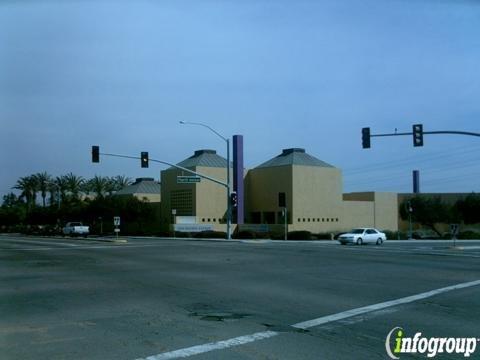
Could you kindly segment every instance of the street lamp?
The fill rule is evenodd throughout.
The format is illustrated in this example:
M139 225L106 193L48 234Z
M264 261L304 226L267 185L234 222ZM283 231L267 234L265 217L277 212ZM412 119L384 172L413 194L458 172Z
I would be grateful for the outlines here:
M205 127L226 142L227 148L227 206L227 239L231 241L231 214L230 191L230 143L228 138L226 138L209 126L205 124L201 123L193 122L179 121L180 124L187 125L195 125Z

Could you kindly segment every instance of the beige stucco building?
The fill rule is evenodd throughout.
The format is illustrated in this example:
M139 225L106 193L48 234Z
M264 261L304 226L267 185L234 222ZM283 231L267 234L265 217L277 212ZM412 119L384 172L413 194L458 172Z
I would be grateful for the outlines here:
M288 226L288 231L305 230L315 233L341 232L354 227L376 227L380 229L394 231L398 229L398 194L369 192L343 194L343 183L341 170L309 154L304 149L292 148L283 150L279 155L250 170L245 170L245 194L244 198L245 210L245 224L240 229L260 225L270 231L282 231L285 220L282 209L279 205L279 193L285 193L286 199ZM189 173L172 167L161 172L161 221L164 229L169 228L174 222L179 230L183 227L196 231L207 230L225 231L227 202L226 187L204 179L191 183L179 183L178 176L193 176ZM222 181L226 181L226 159L220 156L213 150L198 150L190 157L177 164L182 167ZM237 229L234 223L231 230Z
M284 149L281 154L249 171L246 178L246 203L247 223L284 224L284 218L282 214L282 210L279 206L279 193L284 192L286 196L287 218L289 225L289 231L306 230L313 232L323 232L341 229L342 205L342 182L340 170L306 153L304 149Z
M199 182L191 183L177 183L177 176L192 176L192 174L172 167L161 172L162 194L162 223L168 226L174 222L178 224L184 222L190 224L211 225L212 230L225 231L227 200L226 187L208 180L202 178ZM197 150L192 156L177 164L177 165L218 180L226 182L227 174L226 166L227 162L225 158L218 156L214 150Z
M344 228L363 227L373 227L384 230L397 231L399 226L398 217L398 198L396 193L378 192L361 192L357 193L348 193L343 195L344 219Z
M342 175L339 169L308 154L304 149L293 148L283 150L281 154L249 171L246 180L246 210L248 223L284 224L284 218L278 200L280 191L285 193L288 217L289 231L306 230L313 233L336 232L344 231L356 227L375 227L385 230L398 230L398 214L397 195L393 193L360 193L342 194L343 187Z

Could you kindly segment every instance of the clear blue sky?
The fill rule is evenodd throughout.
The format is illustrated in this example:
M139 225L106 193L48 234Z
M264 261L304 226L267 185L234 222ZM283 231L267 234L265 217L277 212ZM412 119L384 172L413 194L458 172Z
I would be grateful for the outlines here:
M480 2L456 0L268 1L178 1L7 1L0 2L0 168L0 195L9 192L19 177L45 171L55 176L71 172L88 178L95 175L159 176L160 167L140 168L138 162L103 158L100 164L90 164L90 145L101 145L101 151L137 155L142 151L149 151L151 157L178 163L198 149L213 148L225 157L225 143L204 129L179 125L178 120L205 122L224 135L243 134L245 138L245 164L249 169L280 153L282 148L303 146L310 154L343 169L345 191L373 190L411 192L411 170L420 169L423 192L459 192L480 191L480 138L453 136L426 136L424 148L413 148L411 137L373 139L370 150L361 149L361 127L370 126L373 133L410 131L413 123L423 123L425 130L460 130L480 132Z

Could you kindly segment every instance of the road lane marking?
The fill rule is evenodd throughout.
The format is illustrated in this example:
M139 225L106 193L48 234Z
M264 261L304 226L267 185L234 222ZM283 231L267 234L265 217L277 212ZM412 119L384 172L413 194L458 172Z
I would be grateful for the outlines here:
M452 291L480 285L480 280L462 283L398 299L346 311L298 323L291 325L292 327L305 330L314 327L330 323L368 313L376 312L396 306L410 303L427 298ZM265 339L275 337L281 333L273 331L265 331L221 341L209 343L172 351L137 359L138 360L166 360L171 359L184 358L205 353L216 350L226 349Z
M277 336L280 333L273 331L266 331L238 337L222 341L214 342L182 349L155 355L142 359L136 359L139 360L164 360L189 357L195 355L201 354L215 350L219 350L241 345Z
M480 285L480 280L474 281L455 285L433 290L426 292L394 300L372 305L350 310L343 312L310 320L292 325L294 328L307 329L328 323L356 316L363 314L385 309L388 308L413 302L451 291L470 287Z
M480 248L480 246L457 246L456 249L461 250L479 250Z

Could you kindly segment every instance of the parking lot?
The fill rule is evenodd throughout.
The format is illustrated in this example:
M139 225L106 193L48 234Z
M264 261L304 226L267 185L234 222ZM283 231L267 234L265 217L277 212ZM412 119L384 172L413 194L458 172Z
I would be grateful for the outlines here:
M187 357L202 359L388 359L385 346L386 335L397 326L412 335L419 331L427 337L480 337L478 325L480 318L480 241L459 242L454 250L451 242L441 241L388 242L382 246L341 246L335 242L219 241L178 239L128 238L126 242L107 242L91 239L41 238L17 236L0 236L0 277L1 281L0 326L1 359L161 359Z

